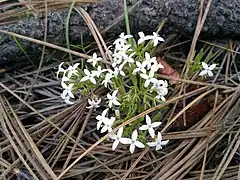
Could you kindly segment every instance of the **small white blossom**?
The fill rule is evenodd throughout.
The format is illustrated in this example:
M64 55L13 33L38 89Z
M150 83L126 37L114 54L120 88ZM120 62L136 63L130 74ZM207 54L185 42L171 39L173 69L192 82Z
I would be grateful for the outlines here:
M162 140L162 136L160 132L158 132L158 138L154 141L156 142L150 142L146 143L148 144L148 146L152 147L156 147L156 151L160 150L161 149L163 148L161 147L167 144L168 144L169 140L163 141Z
M62 65L65 63L63 62L58 66L58 70L56 74L57 78L58 78L60 72L61 74L61 72L65 74L66 70L62 68Z
M165 40L161 37L155 32L153 32L153 36L151 36L152 41L153 39L154 47L157 46L157 45L159 41L162 42Z
M118 66L120 67L115 67L113 73L113 74L116 78L120 73L121 76L125 76L125 74L123 70L122 71L123 65Z
M124 35L124 33L121 33L118 39L115 40L113 44L115 45L115 50L122 50L127 48L127 49L132 45L127 45L127 39L134 37L131 35Z
M160 122L156 122L152 123L151 120L151 119L147 114L145 118L146 120L146 124L148 125L143 125L138 129L143 130L148 130L149 133L152 138L156 137L155 136L155 132L153 128L160 126L162 123Z
M61 93L61 96L64 100L66 104L71 105L75 103L70 101L70 96L63 97Z
M104 122L103 120L104 125L101 130L100 132L103 133L107 131L110 132L112 131L112 126L115 120L115 117L111 117L110 119L108 118L104 119Z
M149 75L142 73L139 75L144 79L145 79L144 87L147 88L149 86L153 79L153 76L154 74L149 73Z
M88 99L88 102L90 106L86 107L89 109L92 108L96 108L100 107L101 99L102 98L96 99L98 98L94 99L90 100L92 99Z
M117 106L122 105L118 102L117 97L118 89L114 91L112 95L111 96L108 92L107 97L109 100L108 106L111 108L113 104Z
M113 61L112 66L113 68L122 63L123 59L122 55L121 55L117 53L113 54Z
M151 58L149 53L147 52L145 52L145 61L144 61L147 65L147 69L150 70L152 66L152 64L155 64L156 62L156 57L153 57Z
M124 35L124 31L123 33L121 33L119 37L120 37L120 38L125 40L133 37L132 35Z
M123 127L122 127L118 130L117 135L114 134L111 138L115 140L113 143L112 148L112 150L115 150L119 143L120 141L121 143L123 131Z
M67 70L68 72L68 73L67 77L70 78L71 78L72 75L75 74L73 75L78 75L78 71L76 70L78 66L80 63L77 63L72 66L69 66Z
M62 78L61 82L71 81L70 80L66 75L65 77L66 72L67 71L65 71Z
M146 37L144 33L143 32L139 32L138 34L140 38L138 40L138 45L142 43L146 40Z
M162 81L165 82L161 85L163 86L159 86L158 85L157 90L158 95L156 97L157 99L161 99L162 101L166 101L165 97L163 96L166 96L168 93L168 87L167 89L168 84L167 81Z
M215 69L216 65L217 64L213 64L209 66L204 62L202 62L202 66L204 70L200 72L199 76L207 75L211 77L213 76L212 70Z
M132 57L137 53L135 52L132 53L128 56L124 57L124 61L123 64L124 66L127 62L131 68L131 63L134 63L135 62L133 58Z
M98 62L102 60L102 58L101 57L97 57L97 55L98 54L94 53L91 59L88 59L87 62L92 63L93 67L95 67Z
M96 84L96 80L94 78L94 74L92 73L90 73L90 71L86 69L84 69L84 73L87 75L85 76L79 81L82 82L89 80L94 84Z
M136 73L140 71L141 72L145 74L146 74L146 69L145 68L147 64L147 62L144 62L142 63L138 61L136 61L136 66L138 67L133 70L133 74L136 75Z
M67 96L68 96L72 98L74 98L74 96L72 92L72 87L73 89L74 84L72 83L68 85L63 82L61 84L64 90L61 96L64 100Z
M107 88L108 83L109 84L113 84L112 83L111 79L113 78L113 74L112 73L108 73L105 75L105 79L102 81L102 85L103 83L106 88Z
M156 63L153 63L150 69L151 73L154 73L158 71L160 69L165 67L160 63L159 64L156 60Z
M102 68L103 67L99 66L98 65L97 70L94 70L92 71L92 75L97 77L98 79L100 77L102 73L106 71L106 69L102 69Z
M104 110L101 115L99 115L95 118L98 120L97 125L97 130L99 130L102 124L103 123L104 123L106 119L108 119L106 116L107 113L109 109L108 108Z
M137 130L134 130L132 134L131 140L130 138L121 138L121 143L124 144L130 144L130 152L133 154L135 150L135 146L137 146L139 148L143 148L145 147L144 144L139 141L137 141L137 139L138 135Z

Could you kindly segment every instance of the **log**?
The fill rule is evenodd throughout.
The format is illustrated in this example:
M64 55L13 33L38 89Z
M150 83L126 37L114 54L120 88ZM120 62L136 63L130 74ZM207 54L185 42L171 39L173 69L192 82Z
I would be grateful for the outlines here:
M192 35L196 26L199 10L199 0L129 0L130 20L132 32L135 33L141 31L148 33L154 32L161 21L165 20L166 22L162 33L166 35L173 33L187 33L188 35ZM225 37L240 37L240 4L239 0L213 0L212 4L202 31L202 35L208 37L214 37L218 38ZM84 7L90 15L102 33L106 37L114 37L123 31L124 31L124 21L122 17L123 13L123 1L115 0L104 0L99 3L89 4ZM43 40L44 36L44 15L38 17L34 17L17 22L19 23L4 26L0 26L0 30L4 30L17 33L25 36ZM63 45L65 44L65 25L68 9L63 9L65 10L50 12L48 14L48 21L47 42ZM28 62L23 52L17 45L13 38L0 32L0 66L4 66L8 64ZM75 12L71 14L69 33L71 44L79 44L82 37L84 37L83 41L89 40L90 34L88 29L80 15ZM39 61L42 46L26 41L18 39L22 47L32 60Z

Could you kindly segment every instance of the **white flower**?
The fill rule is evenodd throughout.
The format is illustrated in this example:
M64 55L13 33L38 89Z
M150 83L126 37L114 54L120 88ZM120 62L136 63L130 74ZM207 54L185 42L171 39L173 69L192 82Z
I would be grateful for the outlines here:
M152 72L150 73L154 73L157 72L160 68L164 68L164 67L160 62L159 64L156 60L156 63L153 63L150 70Z
M94 99L90 100L92 99L88 99L88 102L90 106L87 107L88 109L93 108L97 108L101 106L99 105L101 102L101 98L97 99L97 97L94 101Z
M62 72L65 74L66 70L62 68L62 65L65 63L63 62L58 66L58 70L56 74L57 78L58 78L59 73Z
M113 104L117 106L121 105L120 104L117 99L117 97L118 89L114 91L112 95L111 96L108 92L107 97L109 100L109 104L107 105L111 108Z
M106 116L107 113L109 109L108 108L104 110L101 115L99 115L95 118L98 120L97 125L97 130L99 130L102 124L103 123L104 123L106 119L108 119Z
M123 127L122 127L118 130L117 135L114 134L111 138L115 140L113 143L112 148L112 150L115 150L119 143L120 141L121 143L123 131Z
M153 79L153 75L155 74L149 73L149 75L142 73L139 75L144 79L145 79L144 87L147 88L149 86Z
M72 83L68 85L66 85L63 81L61 84L64 89L63 93L62 93L61 97L64 99L68 96L72 98L74 98L74 96L72 92L72 87L73 89L74 84Z
M160 80L153 78L152 81L153 84L151 89L153 90L154 88L156 90L160 88L165 87L167 88L168 86L168 84L166 80Z
M113 78L113 74L112 73L108 73L105 75L105 79L102 81L102 85L103 83L104 85L107 89L107 85L108 83L111 84L112 83L111 79Z
M94 53L91 59L88 59L87 62L92 63L93 67L95 67L98 62L102 60L102 58L101 57L97 57L97 55L98 54Z
M162 123L161 122L157 122L151 123L151 119L147 114L145 120L146 118L146 121L147 125L143 125L138 129L143 130L148 130L149 133L152 138L156 137L155 136L155 132L153 128L160 126Z
M127 40L128 38L132 38L134 36L130 35L124 35L124 33L121 33L118 39L115 40L113 44L115 45L115 50L125 50L126 52L126 48L127 49L132 45L127 45Z
M84 73L87 75L81 79L80 82L85 82L83 81L89 80L94 84L96 84L96 80L94 78L94 74L92 73L90 73L90 71L86 69L84 69Z
M64 100L66 104L70 105L74 104L74 103L70 101L70 96L63 97L61 93L61 96Z
M104 125L101 130L100 132L103 133L107 131L110 132L112 131L112 126L115 120L115 117L111 117L109 120L109 118L105 118L103 122L104 124Z
M69 81L71 80L66 76L65 77L66 72L66 70L63 74L62 81L61 79L62 82Z
M142 43L146 40L146 37L143 32L139 32L138 34L140 38L138 40L138 45Z
M141 72L145 74L146 74L146 69L145 68L147 64L147 62L139 63L141 62L137 61L136 62L137 69L136 67L133 71L134 76L137 72L141 71L139 72Z
M130 144L130 152L133 153L135 149L135 145L136 146L139 148L143 148L145 147L144 144L139 141L137 141L137 139L138 135L137 130L134 130L132 134L131 140L130 138L121 138L121 141L119 141L123 144Z
M165 87L159 87L157 90L158 95L156 97L157 99L161 99L162 101L166 101L165 97L163 96L166 96L168 93L168 89Z
M121 33L119 37L120 37L120 38L125 40L133 37L132 35L124 35L124 31L123 33Z
M124 64L129 63L130 68L131 67L131 63L134 63L135 62L133 58L132 57L137 53L135 52L132 53L128 56L124 57L123 56L124 60L123 64L126 65Z
M72 66L70 65L67 70L68 72L68 73L67 77L70 78L71 78L72 74L78 75L78 71L76 70L78 66L80 63L77 63Z
M106 71L106 69L102 69L100 65L99 67L98 65L97 70L93 70L92 72L92 76L95 76L99 78L100 77L102 73Z
M166 145L169 141L170 140L162 141L162 136L160 132L158 132L158 138L154 141L156 142L150 142L146 143L148 144L148 146L152 147L156 147L156 149L157 151L161 149L162 149L162 145Z
M125 74L123 70L122 72L123 65L118 66L120 67L115 67L113 73L113 74L116 78L120 73L121 76L125 76Z
M216 65L217 64L213 64L209 66L204 62L202 62L202 66L204 70L200 72L199 76L207 75L211 77L213 76L212 70L215 69Z
M148 70L151 69L153 63L154 65L156 62L156 57L153 57L151 58L149 53L147 52L145 52L145 61L143 61L147 64L147 68Z
M157 34L158 33L153 32L153 36L151 36L152 41L153 39L154 47L157 46L158 42L161 41L163 42L165 40Z

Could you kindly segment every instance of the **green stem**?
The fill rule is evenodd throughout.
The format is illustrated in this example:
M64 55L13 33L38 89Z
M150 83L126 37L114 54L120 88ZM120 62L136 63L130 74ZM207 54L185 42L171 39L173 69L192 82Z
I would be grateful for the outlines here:
M76 2L76 0L73 0L69 9L69 10L66 21L66 40L67 48L70 50L69 34L69 23L72 11L73 8ZM72 56L70 52L69 55L69 57L72 64L73 60L72 62Z
M125 22L127 33L127 34L131 34L129 20L128 15L128 11L127 2L128 1L124 0L124 14Z

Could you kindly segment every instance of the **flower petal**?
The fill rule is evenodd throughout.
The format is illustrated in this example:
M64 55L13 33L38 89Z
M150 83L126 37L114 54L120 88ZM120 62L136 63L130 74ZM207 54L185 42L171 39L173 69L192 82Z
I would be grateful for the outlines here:
M117 141L116 139L113 143L112 148L112 150L115 150L119 143L118 139Z
M120 138L120 140L119 141L123 144L131 144L132 140L129 138Z
M138 134L137 130L134 130L132 134L132 140L136 141Z
M113 101L114 105L119 106L121 105L115 98Z
M100 119L97 123L97 130L99 130L102 124L102 121Z
M208 69L209 68L207 64L204 62L202 62L202 65L204 69Z
M118 130L117 135L119 137L121 137L123 132L123 127L122 127Z
M145 59L148 60L150 59L150 54L147 52L145 52Z
M152 127L148 129L148 131L151 137L154 138L155 136L155 132L153 128Z
M147 125L151 125L151 119L147 114L145 118L146 118L146 121Z
M138 32L139 37L143 38L144 36L145 38L145 34L141 31L142 32Z
M216 68L216 64L212 64L211 66L210 64L209 70L212 70Z
M130 150L131 154L133 154L135 150L135 145L133 144L130 145Z
M210 71L207 71L208 76L212 77L213 75L212 71L208 70Z
M91 74L89 70L88 69L84 69L84 73L88 76Z
M103 126L100 132L103 133L107 131L108 129L109 128L105 125L106 126Z
M112 97L109 92L107 95L107 97L110 101L112 98Z
M135 144L138 148L144 148L146 146L144 144L139 141L136 141Z
M204 70L200 72L199 75L199 76L203 76L203 75L207 74L207 70Z
M158 140L160 140L161 142L162 138L161 132L158 132Z
M68 93L71 98L75 98L72 92L69 90Z
M156 151L160 150L161 148L162 150L162 147L159 143L156 147Z
M88 78L90 77L87 76L83 77L80 81L80 82L84 82L85 81L90 79Z
M161 143L159 144L164 145L168 144L169 140L165 140L167 141L161 141Z
M96 84L96 80L92 77L90 77L90 81L94 84Z
M154 128L159 126L163 123L161 122L155 122L153 123L152 124L153 129Z
M151 147L153 147L157 146L157 143L155 142L148 142L147 145Z
M143 125L138 129L141 130L147 130L148 129L148 125Z
M102 116L104 116L105 117L109 109L107 108L102 112Z

